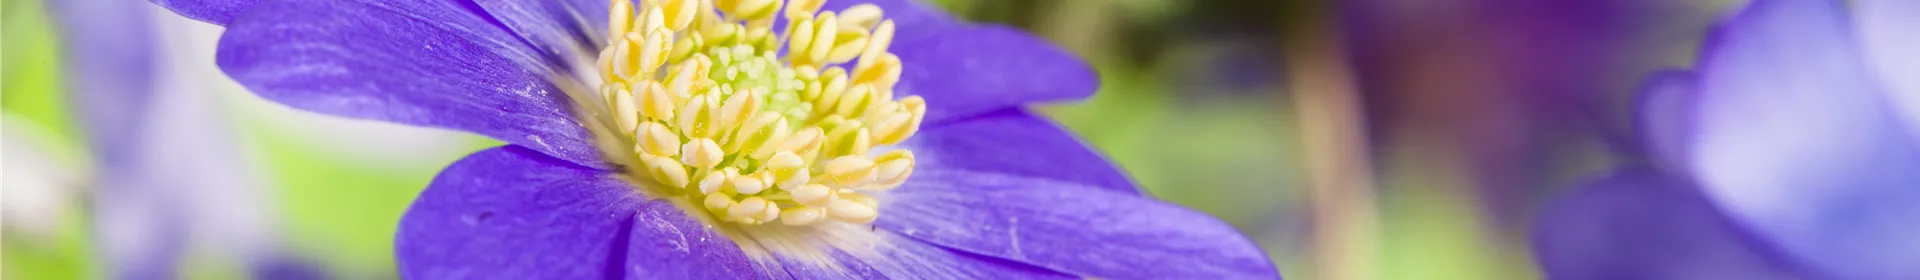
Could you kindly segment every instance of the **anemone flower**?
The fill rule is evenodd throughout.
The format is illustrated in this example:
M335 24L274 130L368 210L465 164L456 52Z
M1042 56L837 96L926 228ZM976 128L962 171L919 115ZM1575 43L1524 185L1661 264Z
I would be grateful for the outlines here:
M1098 86L1091 69L1054 46L1008 27L965 24L911 2L735 1L155 1L185 16L227 26L216 64L257 95L297 108L341 116L464 130L506 141L508 145L475 153L443 170L404 215L395 244L402 276L413 278L881 278L1278 278L1259 248L1226 224L1200 213L1146 197L1109 163L1055 126L1022 108L1026 103L1084 98Z
M166 11L131 0L71 0L50 2L49 10L62 30L62 42L66 47L68 93L82 126L89 137L91 201L95 245L110 277L128 279L173 278L191 249L218 261L238 261L255 276L318 278L302 261L281 251L270 220L263 180L250 170L245 158L235 146L237 137L219 114L218 102L197 87L192 71L181 71L186 62L173 59L182 51L159 40L161 35L188 21L150 16Z
M1688 278L1704 271L1766 273L1783 278L1920 279L1920 266L1913 266L1912 257L1920 253L1920 190L1920 139L1911 108L1896 101L1914 97L1915 62L1913 39L1913 15L1920 15L1920 6L1908 1L1858 1L1851 15L1837 2L1812 0L1763 0L1754 2L1721 24L1705 46L1696 72L1664 76L1650 88L1638 113L1659 172L1627 172L1563 198L1540 222L1535 235L1546 271L1557 278L1604 278L1584 268L1611 266L1614 275L1639 275L1643 278ZM1583 239L1593 246L1575 245L1580 226L1613 232L1667 232L1673 234L1647 239L1653 233ZM1579 223L1565 217L1607 217ZM1669 258L1686 264L1650 261Z

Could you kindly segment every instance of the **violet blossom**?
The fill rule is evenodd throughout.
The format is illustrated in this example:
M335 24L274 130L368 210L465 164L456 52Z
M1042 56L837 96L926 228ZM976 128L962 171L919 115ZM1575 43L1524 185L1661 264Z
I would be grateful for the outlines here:
M666 1L343 1L155 0L185 16L227 26L216 63L231 77L262 97L301 109L342 116L469 131L510 144L471 155L444 170L414 203L402 221L395 244L402 276L409 278L1124 278L1279 278L1261 250L1231 227L1207 215L1144 196L1118 169L1065 132L1024 108L1025 104L1086 98L1099 84L1091 68L1058 48L1010 27L966 24L916 3L901 1L670 0Z
M1856 1L1851 11L1836 1L1802 0L1758 0L1735 13L1716 29L1703 49L1696 71L1660 75L1649 85L1637 114L1655 168L1630 168L1558 200L1535 228L1536 247L1547 274L1556 279L1826 278L1849 279L1912 279L1920 276L1912 257L1920 254L1920 188L1920 124L1909 101L1920 95L1915 68L1915 15L1920 15L1920 5L1910 1Z

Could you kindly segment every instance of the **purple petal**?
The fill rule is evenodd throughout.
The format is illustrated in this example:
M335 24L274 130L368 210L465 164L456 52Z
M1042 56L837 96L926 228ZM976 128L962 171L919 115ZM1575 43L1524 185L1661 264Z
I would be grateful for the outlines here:
M597 54L596 50L607 38L609 0L570 0L548 1L508 0L475 0L477 4L515 33L539 49L543 55L561 62L576 58L592 60Z
M877 247L882 256L878 259L864 260L842 253L832 256L846 267L842 269L824 269L805 262L783 259L783 264L788 272L796 279L881 279L885 278L904 279L1072 279L1072 276L1026 264L944 248L914 240L894 233L882 231L881 235L888 244Z
M628 247L626 279L775 279L788 278L783 271L765 269L751 260L727 237L712 230L709 225L689 217L679 208L669 203L657 201L641 206L627 244L615 245Z
M917 171L912 182L887 194L877 226L921 241L966 252L1010 260L1086 277L1160 279L1221 279L1278 278L1277 272L1260 248L1225 223L1196 211L1134 195L1118 193L1071 182L1002 174L941 170Z
M459 161L442 172L409 209L400 226L396 246L401 274L408 278L439 279L480 277L518 279L562 278L569 279L605 279L609 278L726 279L759 278L766 276L731 241L689 217L680 209L662 200L648 200L612 173L579 166L521 147L512 145L479 152Z
M400 273L404 278L427 279L451 279L485 277L516 279L547 278L598 279L609 278L624 270L617 261L630 253L627 248L617 246L631 239L628 230L644 228L635 225L635 215L661 215L639 211L649 209L633 188L606 172L578 166L517 146L504 146L475 153L444 169L410 207L400 223L395 244Z
M1662 168L1670 170L1684 170L1685 168L1693 115L1696 104L1695 78L1691 72L1675 70L1658 73L1649 78L1641 90L1637 111L1638 121L1646 151Z
M188 18L224 26L231 22L235 17L262 0L148 0L151 2Z
M916 154L916 170L960 170L1014 175L1059 180L1137 195L1141 191L1124 174L1108 161L1056 125L1019 109L1005 109L951 123L932 125L924 128L904 144Z
M1859 20L1856 25L1866 55L1882 82L1889 87L1895 101L1903 110L1910 123L1920 123L1920 77L1920 55L1915 49L1920 49L1920 31L1920 1L1902 0L1854 0L1854 10Z
M1802 279L1776 255L1732 223L1695 189L1676 179L1645 169L1632 169L1619 172L1551 201L1535 223L1532 236L1535 254L1549 279L1690 279L1709 278L1732 279Z
M592 136L574 117L567 94L549 80L555 73L512 35L463 7L439 2L275 1L262 3L236 19L221 40L217 62L228 75L262 97L294 107L334 115L471 131L582 164L609 167L594 149Z
M925 40L895 43L890 49L898 55L904 65L901 81L894 90L905 95L919 95L926 99L928 108L925 123L935 124L974 115L1036 102L1079 100L1091 96L1098 87L1098 78L1092 68L1064 50L1020 30L1002 26L968 26L941 30Z
M1920 279L1920 266L1913 266L1912 256L1920 255L1920 218L1920 163L1920 153L1909 129L1899 119L1859 55L1839 4L1821 1L1759 1L1720 27L1717 40L1706 49L1701 68L1696 131L1689 161L1699 183L1731 216L1801 260L1839 277L1853 279Z

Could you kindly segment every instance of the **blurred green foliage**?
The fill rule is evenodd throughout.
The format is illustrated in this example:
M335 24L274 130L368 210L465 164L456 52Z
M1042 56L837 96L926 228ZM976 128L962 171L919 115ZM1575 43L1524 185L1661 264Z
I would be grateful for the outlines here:
M4 82L0 82L0 111L12 118L16 117L50 131L51 144L72 144L64 147L44 147L60 160L81 161L77 152L83 145L78 130L69 114L68 106L58 79L61 68L60 51L54 43L58 37L38 0L10 0L0 5L0 13L4 14L4 25L0 25L0 40L5 42L5 49L0 52L0 75L4 75ZM80 203L67 203L59 226L50 236L36 236L10 228L0 235L0 279L84 279L97 278L91 258L91 234L84 209L88 205Z

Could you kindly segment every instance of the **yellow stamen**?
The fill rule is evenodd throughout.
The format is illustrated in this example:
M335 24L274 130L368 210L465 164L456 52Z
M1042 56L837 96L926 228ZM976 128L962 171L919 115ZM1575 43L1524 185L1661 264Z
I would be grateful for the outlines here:
M878 146L902 143L916 131L925 113L925 101L915 96L896 99L894 89L902 70L900 59L886 50L898 30L877 5L861 4L839 11L820 11L825 0L648 0L637 6L626 0L616 0L611 3L610 35L596 62L604 84L597 87L608 105L605 123L629 145L639 165L628 169L655 193L697 205L715 220L750 225L814 226L832 223L869 223L878 217L878 202L864 192L880 192L904 183L915 164L912 152L894 147L876 157L867 154ZM791 22L783 31L773 29L775 17Z

